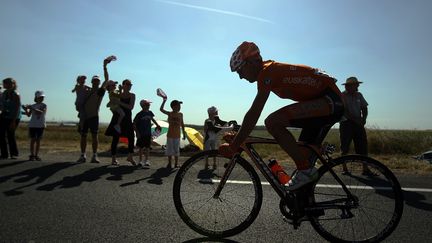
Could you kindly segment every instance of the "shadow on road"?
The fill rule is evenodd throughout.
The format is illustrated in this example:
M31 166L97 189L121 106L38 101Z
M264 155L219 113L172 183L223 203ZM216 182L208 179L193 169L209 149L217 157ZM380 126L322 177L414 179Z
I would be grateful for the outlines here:
M101 179L105 175L112 175L105 179L109 180L118 181L122 180L123 175L133 173L137 168L133 166L124 166L114 167L107 165L106 166L98 167L90 169L81 174L73 176L65 176L62 180L52 183L41 186L37 188L37 190L46 191L51 191L57 188L71 188L80 186L84 182L92 182Z
M423 202L427 200L425 196L419 193L410 191L406 191L402 190L405 204L420 209L428 211L432 211L432 204ZM373 186L382 185L388 185L387 181L384 180L378 177L366 177L364 178L352 175L349 175L353 178L364 183L373 187ZM394 198L393 195L386 190L376 190L376 192L389 198Z
M185 241L182 243L189 243L206 242L212 242L229 243L239 243L239 242L228 239L217 239L205 237L201 238L198 238Z
M425 196L419 193L410 191L403 191L405 199L405 203L410 206L420 209L428 211L432 211L432 204L426 203L425 201L427 200Z
M0 169L2 168L18 165L29 161L27 160L19 160L21 161L16 161L8 163L3 164L2 162L0 165Z
M42 166L41 167L24 170L24 171L9 175L0 177L0 183L5 182L13 178L18 178L13 181L19 183L25 183L36 179L36 181L26 185L22 186L3 192L5 195L10 196L19 195L23 193L21 189L42 183L43 182L54 174L61 170L68 168L75 165L74 163L64 162L60 163L56 163Z
M119 186L124 187L138 184L141 182L139 181L143 181L147 180L147 182L152 184L161 185L163 184L163 178L167 177L176 172L178 170L168 167L163 167L158 169L153 173L153 174L148 177L147 177L130 182L122 184Z

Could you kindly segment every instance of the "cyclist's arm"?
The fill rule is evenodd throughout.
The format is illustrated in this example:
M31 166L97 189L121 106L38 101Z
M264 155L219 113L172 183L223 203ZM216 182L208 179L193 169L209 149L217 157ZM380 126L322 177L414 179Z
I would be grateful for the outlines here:
M245 115L243 121L242 125L239 131L231 144L232 150L236 151L253 130L268 98L271 91L263 90L259 90L253 102L251 107Z

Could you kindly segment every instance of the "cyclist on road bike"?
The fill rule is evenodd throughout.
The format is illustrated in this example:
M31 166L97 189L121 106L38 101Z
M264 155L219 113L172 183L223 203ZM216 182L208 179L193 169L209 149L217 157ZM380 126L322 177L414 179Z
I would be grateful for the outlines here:
M221 155L230 158L239 151L241 145L249 135L255 126L271 91L281 98L297 101L297 103L285 106L269 115L265 120L265 126L269 132L294 161L298 170L288 183L287 190L294 190L315 180L317 176L317 171L310 160L310 152L297 145L295 138L286 128L291 127L303 128L298 141L319 146L332 125L340 120L343 114L344 107L340 91L335 83L336 79L315 68L303 65L296 65L276 62L272 60L263 61L258 47L252 42L243 42L234 52L230 61L231 72L238 72L240 79L247 79L250 83L257 82L257 94L249 111L245 114L242 126L233 140L230 144L223 144L218 148Z

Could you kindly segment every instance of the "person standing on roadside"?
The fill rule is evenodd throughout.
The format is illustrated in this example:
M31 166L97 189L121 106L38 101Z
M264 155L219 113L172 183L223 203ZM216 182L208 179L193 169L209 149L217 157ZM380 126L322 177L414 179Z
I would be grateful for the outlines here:
M30 120L28 124L29 129L30 145L30 153L29 160L32 161L36 160L37 161L41 161L41 158L39 156L40 144L41 138L42 140L44 130L46 126L45 117L47 109L47 104L43 103L45 96L44 92L40 90L35 92L35 96L34 100L35 104L31 105L23 106L24 109L27 116L31 116Z
M80 157L77 161L77 163L82 163L86 162L87 132L88 134L89 129L92 135L92 145L93 155L90 163L100 163L97 153L99 141L98 142L99 120L99 111L100 105L104 96L106 92L106 88L105 86L108 79L107 65L108 63L105 59L103 64L105 80L100 88L100 77L96 75L92 77L91 83L92 85L86 96L85 100L83 103L83 112L80 113L79 132L81 136L80 143L81 153Z
M204 149L205 151L218 149L219 144L218 143L218 133L222 130L227 129L231 130L233 128L229 127L224 128L223 126L225 126L229 123L220 119L218 113L218 109L214 106L212 106L207 109L208 114L208 118L205 120L204 125ZM206 157L205 162L205 169L208 169L209 166L208 161L208 157ZM216 157L214 157L213 160L213 169L217 168L216 167Z
M122 81L123 91L120 96L120 100L118 104L124 113L124 117L120 124L120 134L115 128L119 115L117 112L112 111L113 115L109 125L105 133L108 136L112 136L111 149L112 161L112 165L120 165L117 159L117 148L120 136L127 138L128 142L128 155L126 160L134 166L137 164L133 158L135 141L135 139L132 118L132 111L134 107L136 97L134 93L130 92L132 87L132 83L130 79L126 79ZM110 80L109 83L114 82Z
M16 81L12 78L7 78L3 80L3 87L5 90L2 95L1 101L2 105L2 111L0 115L0 148L1 152L0 159L7 159L10 153L11 160L19 156L16 140L15 133L21 118L21 102L19 93L17 91L17 86ZM7 135L7 141L5 140ZM7 150L9 145L9 151Z
M139 113L137 113L133 121L133 126L136 134L137 140L136 145L139 149L139 162L142 167L150 166L149 153L151 148L152 134L151 130L152 122L156 125L156 130L161 131L161 128L157 122L154 118L154 113L150 109L151 101L146 99L140 100L140 105L142 109ZM144 160L142 159L144 154Z
M173 167L178 168L180 167L178 160L180 153L180 144L181 130L183 134L183 140L187 139L186 138L185 125L184 127L183 115L180 111L182 102L177 100L173 100L170 104L172 111L168 111L163 108L167 100L167 97L163 97L163 101L160 107L160 111L164 114L168 116L168 123L169 125L167 134L166 149L165 154L168 158L168 163L167 167L172 169L172 159L173 155L175 163Z
M341 149L342 156L348 154L351 141L354 141L355 153L366 156L368 153L368 147L367 136L365 128L366 121L368 114L368 104L364 97L358 90L359 86L362 82L355 77L349 77L343 85L345 86L345 90L342 95L345 105L345 113L343 118L340 123L339 129L340 133ZM371 171L364 164L363 171L363 175L370 175ZM342 173L349 176L350 172L344 163Z

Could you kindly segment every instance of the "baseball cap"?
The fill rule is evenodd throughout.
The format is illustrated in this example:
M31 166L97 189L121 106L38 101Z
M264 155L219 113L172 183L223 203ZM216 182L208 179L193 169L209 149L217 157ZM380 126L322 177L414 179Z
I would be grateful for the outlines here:
M140 101L140 105L143 106L147 104L149 104L153 102L147 99L143 99Z
M182 104L184 102L177 100L172 100L174 101L171 101L170 105L172 109L173 107L174 106L178 104Z
M45 95L43 91L39 90L35 92L35 97L37 98L41 97L45 97Z
M92 78L93 81L95 79L100 80L100 77L98 75L94 75Z
M86 77L85 75L78 75L77 80L78 81L84 79L85 81Z
M108 80L110 81L107 81L106 86L108 87L109 86L116 85L118 82L112 80Z

